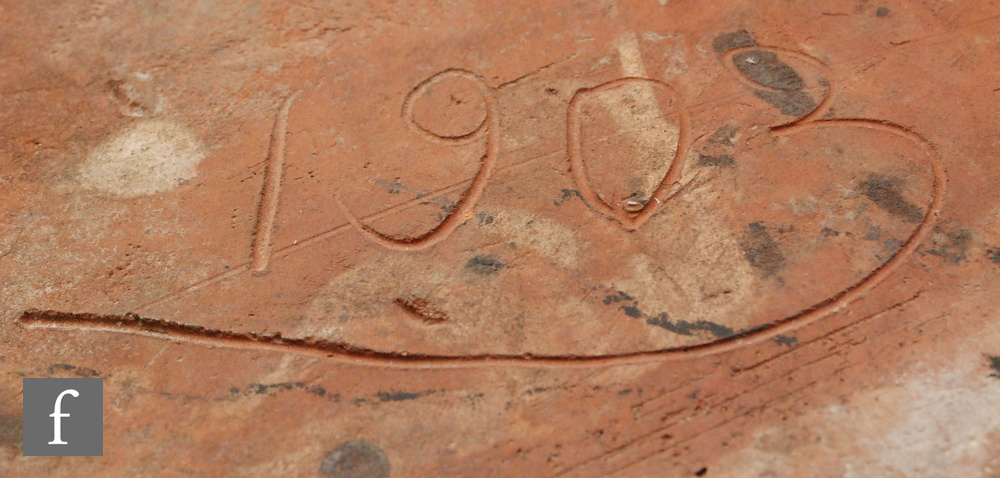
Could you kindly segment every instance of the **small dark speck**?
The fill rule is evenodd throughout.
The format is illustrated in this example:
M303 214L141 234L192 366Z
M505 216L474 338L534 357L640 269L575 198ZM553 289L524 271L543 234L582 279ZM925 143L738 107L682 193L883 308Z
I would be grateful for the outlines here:
M736 164L734 158L730 155L709 156L699 154L698 166L723 167L732 167Z
M11 415L0 415L0 448L6 447L17 448L21 448L24 429L23 422L23 418Z
M990 261L996 264L1000 264L1000 248L995 249L991 249L987 251L987 256Z
M750 265L762 271L765 276L775 276L785 265L786 260L781 252L777 243L769 235L765 226L760 221L748 224L746 233L740 244L746 258Z
M500 260L490 256L475 256L466 263L465 267L476 274L487 275L491 275L499 273L503 269L504 265Z
M749 32L745 30L739 30L737 31L729 32L718 35L713 41L713 50L717 53L722 53L737 48L753 46L757 45L757 42Z
M608 295L602 300L605 305L610 305L612 302L631 301L635 299L623 291L618 291L616 294Z
M552 95L558 94L559 92L557 89L550 87L546 88L545 87L545 92Z
M798 341L796 337L786 336L782 335L778 335L773 339L777 344L781 345L792 346L797 345Z
M380 402L382 402L412 400L420 397L424 394L419 392L414 393L394 391L387 392L383 391L379 391L376 395Z
M837 231L827 227L821 230L821 234L826 237L840 236L840 232Z
M967 254L973 239L971 231L964 229L959 229L946 232L943 232L933 241L934 249L925 250L924 253L938 256L954 264L958 264L967 260Z
M583 199L579 191L574 189L561 189L561 195L552 203L556 206L560 206L568 201L574 197L574 196L582 200Z
M873 177L859 184L860 192L879 207L889 213L911 223L918 223L923 219L924 213L919 207L907 201L901 193L899 189L901 181L895 178Z
M331 450L323 460L320 469L320 475L341 478L387 478L390 474L390 465L383 451L378 447L370 443L361 441L348 441Z
M990 366L993 371L989 376L996 378L1000 378L1000 356L986 356L990 361Z
M491 224L493 223L495 219L494 216L488 214L483 212L479 212L481 213L477 213L478 224L482 225Z
M882 18L880 17L885 17L889 15L890 11L889 8L882 6L883 7L878 7L876 11L876 16Z
M642 314L637 305L637 303L633 303L633 305L629 306L622 306L621 308L629 317L638 318L642 316Z
M703 467L694 474L699 477L706 476L708 470L706 469L708 468Z

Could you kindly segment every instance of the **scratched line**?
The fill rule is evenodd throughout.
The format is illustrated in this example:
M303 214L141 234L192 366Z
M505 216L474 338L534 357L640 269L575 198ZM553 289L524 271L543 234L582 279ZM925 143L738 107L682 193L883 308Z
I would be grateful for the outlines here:
M417 206L427 201L459 190L473 181L469 179L464 179L430 192L423 196L399 203L363 217L364 221L374 221ZM242 274L250 270L250 262L245 262L231 267L229 270L206 278L180 290L139 306L136 310L143 310L180 296L194 292L204 287ZM302 250L334 238L351 227L350 223L345 222L277 249L272 254L271 260L282 259ZM509 172L536 162L554 155L562 153L562 149L543 153L508 165L496 167L498 172Z
M288 353L360 365L413 369L464 368L488 366L519 366L533 368L568 368L623 365L684 360L712 355L746 346L760 341L761 332L752 332L714 342L689 346L602 355L490 354L468 355L442 355L384 351L360 347L343 342L335 342L312 338L296 338L227 331L157 319L144 318L134 314L116 315L104 315L31 310L24 312L15 322L25 327L100 331L129 334L213 347ZM876 315L894 310L895 306Z
M772 338L811 323L847 305L865 294L898 268L911 255L930 232L940 212L945 184L944 170L936 151L922 137L900 126L872 120L841 119L783 125L775 134L790 134L803 128L820 127L831 124L842 124L891 132L915 141L926 149L935 176L932 200L924 219L907 241L896 253L871 274L849 288L813 307L750 332L709 343L691 346L600 356L514 355L447 356L409 355L410 359L400 361L396 353L368 351L363 355L359 363L379 362L387 366L401 366L409 368L431 368L499 365L525 365L543 367L589 366L655 362L705 356L729 351ZM203 338L198 331L207 329L180 329L181 324L169 323L156 333L146 333L144 324L156 323L151 319L142 319L146 322L121 321L117 327L110 327L99 322L93 323L86 320L58 320L58 312L37 316L52 319L52 325L64 328L79 328L145 335L169 339L172 332L180 332L175 339L216 346L268 350L338 359L352 362L359 358L350 354L332 353L349 346L341 344L331 350L293 341L276 344L245 337L229 336L230 332L211 331ZM199 283L199 287L246 271L250 266L244 265L239 268ZM40 326L45 320L31 320L32 325ZM157 301L194 290L190 288ZM301 242L288 247L304 247Z
M946 174L939 154L934 146L919 134L902 126L885 121L869 119L818 119L829 109L837 90L837 81L829 74L827 95L812 112L789 123L769 128L774 135L790 135L805 129L842 126L867 129L894 134L916 143L923 149L934 176L931 199L924 217L913 233L889 259L863 279L822 302L791 316L765 325L749 332L706 344L601 356L510 355L448 356L412 355L403 366L428 367L533 363L539 366L554 366L634 363L696 357L728 351L771 338L806 325L848 305L865 294L898 268L928 236L941 212L946 184ZM260 348L349 360L359 358L349 354L329 352L351 347L345 344L316 346L312 341L259 340L259 336L242 336L230 332L187 327L180 324L144 319L140 321L119 319L117 327L81 319L79 315L50 312L35 316L37 320L29 320L33 326L42 326L45 317L51 320L51 326L85 328L169 338L173 332L180 339L236 348ZM146 304L140 310L249 270L252 266L248 263ZM274 256L282 257L332 236L348 225L341 225L278 251ZM806 54L772 47L753 47L795 56L830 72L824 63ZM397 353L368 351L363 354L364 360L389 363L399 362ZM731 65L733 56L746 49L730 50L724 58ZM148 331L150 324L158 324L160 330L155 334ZM478 173L476 178L457 183L475 182L482 177ZM397 210L390 208L372 217ZM419 201L415 200L403 205L411 207Z
M763 383L756 383L753 387L702 405L709 409L715 409L732 402L751 393L765 390L767 386L777 383L790 373L794 373L823 361L837 356L838 352L828 355L824 355L807 363L798 363L793 356L807 353L812 350L823 340L851 329L856 329L862 324L884 317L888 314L906 306L920 297L920 293L894 304L884 309L814 338L774 358L789 357L788 365L790 369ZM640 446L656 434L667 431L684 423L686 417L681 417L666 423L658 423L651 432L643 432L642 436L626 444L585 459L560 473L565 474L598 461L609 458L614 459L612 455L629 452L627 448ZM670 412L663 412L664 405L648 412L643 412L638 416L641 420L655 413L666 413L670 416ZM751 371L752 367L735 370L732 379L737 379L744 376ZM672 442L666 449L673 448L683 443L694 439L700 434L696 434L679 441ZM687 385L674 389L674 394ZM653 453L646 458L657 455Z
M444 240L465 222L472 217L476 204L483 193L496 165L500 151L500 120L496 101L492 91L480 76L466 70L446 70L426 80L413 90L404 103L402 110L403 116L413 128L438 141L458 143L477 138L485 129L486 139L486 152L481 161L479 169L472 179L468 188L445 218L431 230L419 237L397 238L383 234L365 224L353 214L338 196L335 201L349 223L370 240L386 248L404 251L413 251L430 247ZM441 136L419 125L413 120L412 105L415 98L422 94L438 81L449 76L475 81L486 104L486 116L482 124L470 133L458 136Z
M722 347L733 348L745 345L742 337L733 337L725 341L679 348L650 350L609 355L544 355L528 353L518 354L440 355L376 350L357 346L344 342L336 342L312 338L287 338L279 334L269 335L234 332L157 319L144 318L135 314L115 315L103 315L54 311L27 310L15 321L20 327L96 331L135 335L211 347L288 353L358 365L411 369L467 368L489 366L517 366L533 368L575 368L661 362L714 354Z
M286 139L289 114L292 103L298 93L293 93L285 99L280 108L274 123L267 160L267 169L264 181L257 226L254 238L254 243L250 268L254 273L263 273L267 271L273 248L273 237L284 173L284 168L286 153Z

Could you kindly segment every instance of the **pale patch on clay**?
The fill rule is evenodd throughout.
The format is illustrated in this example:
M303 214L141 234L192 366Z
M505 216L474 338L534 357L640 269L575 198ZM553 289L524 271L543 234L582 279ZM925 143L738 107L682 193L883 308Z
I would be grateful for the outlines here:
M627 76L642 77L646 77L646 70L642 59L637 37L634 32L627 32L617 39L616 44L623 73Z
M637 150L648 152L640 157L630 161L629 167L643 172L634 179L642 184L635 184L637 190L650 191L660 182L670 166L670 161L664 161L664 152L676 150L680 134L680 125L664 119L653 85L636 83L600 93L594 96L613 119L623 133L638 145ZM623 76L648 78L646 69L643 62L636 34L629 31L616 41Z
M605 333L592 332L591 327L606 333L607 324L591 320L595 312L577 299L570 300L550 288L552 284L542 280L535 286L546 291L538 293L540 305L525 309L523 299L509 292L526 280L514 265L520 261L539 261L556 275L579 267L588 245L576 232L557 222L527 211L506 210L490 212L491 222L483 227L494 245L484 250L471 251L452 260L433 259L419 254L386 254L358 265L334 277L312 299L309 310L295 335L350 341L364 336L363 345L378 348L398 348L400 343L410 344L407 349L443 353L472 349L482 353L505 353L577 351L575 341L570 351L551 344L552 334L577 334L594 349L617 348L616 341L607 342ZM440 325L431 327L398 305L399 300L418 299L447 318ZM471 259L485 255L497 264L496 270L481 271L469 266ZM558 311L555 316L540 316L539 312ZM476 336L475 343L469 344L469 336Z
M434 298L430 293L455 271L455 267L450 267L443 261L431 260L417 256L392 254L369 261L333 278L314 299L306 316L327 319L323 329L310 332L324 338L339 337L343 328L333 324L377 317L392 299L404 296L412 296L427 299Z
M160 193L174 189L197 176L197 166L205 156L204 147L200 139L183 125L162 120L145 120L133 124L92 150L81 167L78 178L81 186L124 197L132 197Z
M731 212L722 199L725 195L718 193L726 181L727 171L714 171L687 178L683 186L684 192L671 199L660 214L653 217L639 233L654 245L655 256L639 253L629 258L628 274L613 279L613 286L637 298L642 321L665 314L664 319L674 323L681 321L692 323L704 321L731 328L735 332L750 325L748 304L753 300L758 281L740 249L737 234L732 231L727 217ZM694 333L701 338L695 342L713 341L718 338L707 331L699 331ZM663 331L651 327L650 338L660 337L664 341ZM681 345L672 339L668 345ZM695 337L687 337L683 342L688 343ZM691 218L697 218L697 224L692 224ZM665 244L662 238L671 238Z
M504 238L517 244L534 250L544 258L558 267L568 270L577 268L581 260L582 253L586 246L586 241L579 236L576 232L560 223L542 216L525 211L509 209L493 213L494 219L493 229L501 233Z
M979 380L966 374L940 370L899 384L856 395L847 403L814 410L780 425L757 432L752 445L722 460L713 471L720 476L747 477L820 476L841 476L847 478L878 476L933 476L994 477L996 437L1000 434L1000 403L995 398L1000 391L1000 382Z
M296 335L321 337L325 339L352 341L360 337L366 338L359 345L381 349L401 348L400 344L411 344L402 348L434 353L449 353L471 347L477 352L520 352L526 340L523 331L516 330L521 302L514 296L505 293L488 281L477 280L466 271L463 262L440 261L417 255L393 254L375 259L335 277L314 297ZM448 318L440 327L430 328L397 306L394 300L418 298ZM495 314L503 320L488 319L489 314ZM469 344L469 336L477 337L476 343Z

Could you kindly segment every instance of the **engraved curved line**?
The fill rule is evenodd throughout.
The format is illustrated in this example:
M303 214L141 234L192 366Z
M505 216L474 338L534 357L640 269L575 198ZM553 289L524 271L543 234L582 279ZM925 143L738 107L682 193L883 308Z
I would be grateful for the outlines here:
M31 327L92 330L138 335L210 346L291 353L335 360L348 363L400 368L458 368L488 366L524 366L542 368L560 368L622 365L687 359L727 352L782 335L811 323L850 304L871 290L900 267L929 235L941 213L948 179L941 158L934 146L919 134L905 127L886 121L867 119L830 119L804 122L800 120L770 129L776 134L792 134L803 129L836 126L860 127L895 134L920 145L931 164L933 176L932 197L924 217L911 236L889 259L863 279L826 300L786 318L728 338L696 345L608 355L548 355L526 354L434 355L379 351L356 347L348 344L311 339L291 339L275 336L236 333L153 319L144 319L134 315L118 316L104 316L37 311L26 311L16 322ZM833 78L828 78L831 98L835 95ZM238 271L228 271L226 277Z
M779 321L765 325L749 332L720 340L696 345L608 355L590 355L486 354L469 356L413 354L402 352L386 352L356 347L348 344L311 339L292 339L275 336L235 333L134 316L103 316L31 311L24 313L18 322L31 327L41 327L92 330L139 335L211 346L290 353L336 360L349 363L404 368L455 368L485 366L523 366L545 368L608 366L687 359L726 352L771 339L809 324L844 307L863 296L901 266L930 233L941 212L946 185L945 170L936 149L920 135L901 126L886 122L862 119L837 119L810 122L784 129L787 134L800 129L842 125L867 128L896 134L920 145L931 163L934 176L931 201L923 220L902 247L872 273L852 286L816 305Z
M747 335L756 341L772 338L811 323L828 314L840 309L863 296L899 268L915 251L931 232L941 213L947 180L946 172L939 154L932 144L920 135L902 126L885 121L865 119L831 119L794 123L771 128L777 135L791 134L805 129L842 126L864 128L891 133L907 139L919 145L926 155L931 167L934 178L931 192L932 196L926 212L922 220L906 242L884 263L859 282L828 299L802 312Z
M918 134L901 126L886 122L862 119L836 119L810 122L784 129L788 133L800 129L839 125L868 128L892 133L918 143L928 156L934 176L931 202L921 223L901 248L871 274L852 286L816 305L791 316L748 332L720 340L697 345L606 355L549 355L527 354L437 355L379 351L346 344L315 339L297 339L271 335L243 334L160 320L142 318L131 314L123 316L103 316L87 314L71 314L49 311L26 311L16 322L27 327L88 330L137 335L214 347L281 352L334 360L352 364L414 369L459 368L490 366L521 366L539 368L562 368L608 366L681 360L723 353L774 338L811 323L850 304L868 292L902 265L930 233L941 212L946 185L945 170L936 149Z
M280 352L333 360L350 364L412 369L463 368L489 366L521 366L539 368L559 368L609 366L691 359L730 351L773 338L811 323L849 304L869 291L898 268L911 255L930 232L941 211L946 180L944 168L934 147L916 133L894 124L862 119L844 119L819 121L802 124L798 128L820 127L831 124L842 124L890 132L918 142L929 156L934 174L933 198L924 219L906 242L893 256L866 278L823 302L780 321L765 325L752 331L712 342L687 346L616 354L600 355L483 354L477 355L439 355L381 351L318 339L301 339L225 331L161 320L144 318L131 314L120 316L63 313L52 311L27 311L15 322L26 327L100 331L136 335L213 347Z
M842 308L863 296L899 268L915 251L931 232L941 213L947 182L947 175L940 155L932 143L919 134L905 127L887 121L855 118L817 119L827 112L837 93L837 82L828 66L816 58L803 53L772 47L747 47L731 50L724 55L727 67L733 68L732 56L742 51L758 50L778 52L797 57L816 66L826 74L828 88L826 96L812 112L791 122L771 127L769 131L773 134L781 136L794 134L806 129L843 126L868 129L894 134L920 146L930 163L933 176L932 195L927 211L918 226L905 242L890 258L860 281L829 298L799 313L772 324L766 325L745 335L747 339L757 342L778 336L816 321L826 315ZM750 80L737 71L737 76L745 81Z
M496 106L496 102L489 87L481 77L465 70L447 70L435 76L449 75L475 79L482 93L487 107L486 118L486 151L481 160L481 164L469 187L448 215L433 229L421 236L413 238L396 238L380 233L362 222L352 213L337 195L336 202L349 223L369 239L387 248L405 251L419 250L435 245L446 238L473 215L475 206L495 168L500 149L499 132L499 117ZM461 137L438 137L444 140L458 141ZM476 136L479 129L468 134ZM425 134L436 135L425 130ZM419 88L430 86L422 84Z
M286 149L286 141L289 112L293 101L299 92L295 92L288 96L283 102L276 116L271 135L267 163L267 169L263 185L257 225L254 238L250 268L256 275L267 271L273 248L273 237L283 178Z
M426 324L433 325L444 323L450 320L447 314L433 306L430 302L425 299L417 297L410 296L405 298L402 297L394 299L391 302L408 315L412 317L420 320Z
M191 293L213 284L241 275L249 270L249 262L233 265L230 269L215 274L200 280L183 288L138 306L136 310L140 310L157 305L171 299ZM342 223L279 248L273 252L272 259L279 259L308 248L337 236L347 228L351 227L350 223ZM470 179L464 179L434 191L423 197L406 201L392 206L364 217L365 220L376 220L390 215L395 212L405 210L418 205L422 202L457 190L463 185L472 181ZM560 149L537 155L521 161L504 166L497 166L495 171L506 171L523 166L529 165L543 158L565 153ZM723 102L736 99L739 95L733 94L724 98L709 102L700 103L697 107L693 107L690 111L707 111L715 108Z
M167 294L137 307L136 310L142 310L199 290L205 287L240 275L250 270L250 262L246 262L232 266L228 269L200 280L181 289ZM279 248L273 252L272 259L277 260L307 249L324 241L334 238L347 229L352 227L350 223L342 223ZM439 197L445 194L459 190L465 183L470 183L472 179L464 179L434 191L423 197L413 199L394 205L365 217L366 220L377 220L419 205L428 199ZM506 171L531 164L545 157L561 154L562 150L549 152L526 159L516 163L497 167L497 171Z
M722 59L724 63L724 67L732 72L740 82L754 89L760 89L777 92L783 92L783 90L756 83L739 71L735 64L734 58L737 54L753 51L765 51L795 57L811 65L822 72L823 77L827 80L826 93L817 106L810 112L794 120L786 125L817 120L827 113L832 103L836 86L834 76L831 68L819 59L805 53L771 46L751 46L731 49L722 54Z
M102 315L30 310L24 313L14 322L23 327L107 332L134 335L212 347L279 352L332 360L348 364L410 369L465 368L487 366L519 366L543 368L563 368L619 365L677 360L715 354L720 351L719 342L662 350L643 351L609 355L550 355L516 354L442 355L382 351L355 346L347 343L308 338L303 339L250 333L238 333L162 320L143 318L133 314L119 315ZM750 342L742 342L742 335L725 340L726 350L742 347Z
M477 127L468 133L452 136L441 135L434 133L417 123L414 117L413 110L415 100L435 84L449 77L456 77L475 81L483 94L484 98L492 95L488 87L484 89L485 83L480 76L468 71L459 69L450 69L439 73L423 81L408 94L403 103L401 111L402 118L412 130L434 141L457 144L465 144L478 138L488 126L490 116L489 111Z
M616 220L627 230L636 230L655 214L666 201L670 190L680 178L687 152L690 146L690 119L682 96L672 87L658 80L639 77L626 77L610 81L592 88L579 89L570 100L567 115L567 147L570 164L570 170L578 190L585 201L594 208L605 215ZM590 184L581 150L581 118L582 102L589 96L620 87L632 83L640 83L649 85L668 94L676 104L680 124L677 148L670 167L642 209L634 212L630 212L614 207L599 197Z

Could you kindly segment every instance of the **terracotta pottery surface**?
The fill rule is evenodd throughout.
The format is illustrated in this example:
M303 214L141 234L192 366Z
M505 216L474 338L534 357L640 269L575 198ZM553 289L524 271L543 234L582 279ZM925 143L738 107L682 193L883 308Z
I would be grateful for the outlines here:
M1000 135L1000 3L992 1L689 2L680 0L392 2L132 1L5 2L0 13L0 476L443 476L1000 477ZM104 457L22 457L21 379L37 377L104 378Z

